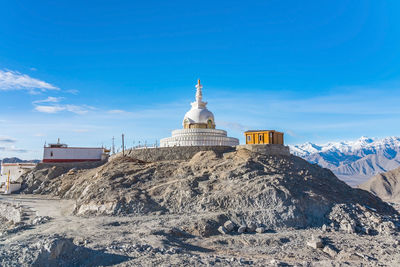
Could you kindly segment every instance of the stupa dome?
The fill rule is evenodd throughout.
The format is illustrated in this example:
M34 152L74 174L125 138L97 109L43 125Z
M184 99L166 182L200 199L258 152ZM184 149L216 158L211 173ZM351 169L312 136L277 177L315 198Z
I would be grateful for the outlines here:
M214 116L213 113L206 108L193 108L193 107L184 115L183 125L187 123L201 123L208 124L211 119L211 124L215 124L214 120Z
M183 127L187 129L188 128L208 128L215 129L215 124L214 117L213 113L206 108L207 102L202 102L202 85L200 84L200 80L198 80L198 84L196 86L196 101L191 103L192 108L185 114L183 121Z

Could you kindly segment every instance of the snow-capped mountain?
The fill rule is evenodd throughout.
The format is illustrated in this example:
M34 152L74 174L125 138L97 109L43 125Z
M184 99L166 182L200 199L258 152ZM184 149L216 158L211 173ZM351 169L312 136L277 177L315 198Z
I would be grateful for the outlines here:
M295 155L302 157L310 162L319 164L323 167L330 169L340 178L351 185L356 185L366 181L371 177L379 173L385 172L400 167L400 137L389 137L381 139L362 137L355 141L334 142L323 145L318 145L310 143L306 143L301 145L290 146L291 152Z

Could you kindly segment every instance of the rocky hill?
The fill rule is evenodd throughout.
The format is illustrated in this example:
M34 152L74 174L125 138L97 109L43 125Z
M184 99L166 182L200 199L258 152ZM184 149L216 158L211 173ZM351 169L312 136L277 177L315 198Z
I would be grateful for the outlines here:
M373 177L366 182L360 185L359 188L366 190L378 196L382 199L386 201L395 202L400 202L400 167L391 171L379 174Z
M205 214L214 216L213 222L219 221L221 217L229 217L238 224L252 222L271 228L292 227L304 228L318 226L328 223L340 224L343 218L332 215L336 207L355 214L363 213L367 210L380 216L398 214L395 210L375 196L363 190L352 188L338 179L331 171L310 163L296 156L268 156L251 152L245 149L219 155L212 151L200 151L189 160L170 160L146 162L129 157L116 157L100 167L89 169L74 169L64 166L54 166L50 168L44 168L39 165L35 170L24 176L23 192L28 193L52 195L76 200L75 214L82 215L171 214ZM356 221L353 226L361 223Z
M349 141L330 143L323 145L318 145L311 143L306 143L302 145L291 146L292 153L303 158L312 163L316 163L323 167L328 168L334 172L340 179L353 186L363 183L376 174L384 172L400 167L400 137L389 137L382 139L378 139L363 137L355 141Z

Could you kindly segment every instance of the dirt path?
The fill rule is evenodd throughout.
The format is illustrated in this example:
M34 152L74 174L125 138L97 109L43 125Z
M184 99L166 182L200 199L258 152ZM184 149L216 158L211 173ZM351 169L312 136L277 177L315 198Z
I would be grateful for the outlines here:
M22 206L24 217L24 222L28 222L32 220L37 216L47 216L51 218L51 221L45 224L35 226L7 237L7 239L0 241L0 244L5 244L25 239L39 234L54 233L58 233L63 234L70 227L74 228L79 221L77 217L72 215L74 201L68 200L62 200L43 196L23 195L0 195L0 202L7 202L12 204Z
M58 218L63 217L67 215L71 215L74 205L74 200L60 200L60 199L43 196L35 195L0 195L0 201L9 203L14 204L18 204L25 209L29 209L35 211L37 216L48 216L54 218Z

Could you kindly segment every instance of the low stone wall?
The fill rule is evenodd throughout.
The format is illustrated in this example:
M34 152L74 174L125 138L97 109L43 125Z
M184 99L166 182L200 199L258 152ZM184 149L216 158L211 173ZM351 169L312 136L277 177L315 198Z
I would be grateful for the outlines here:
M269 155L284 155L288 156L290 155L290 151L288 146L281 145L275 144L257 144L253 145L247 144L245 145L240 145L235 148L240 149L248 149L248 150L262 154Z
M102 161L96 161L90 162L92 161L82 162L78 162L58 163L38 163L36 167L34 168L37 170L48 168L50 168L54 166L60 167L64 167L69 169L73 168L80 169L89 169L98 167L106 163L108 161L106 160Z
M201 151L214 151L217 155L222 157L223 153L231 152L235 151L235 147L227 146L177 146L175 147L168 147L150 148L132 149L125 151L125 155L130 157L144 161L151 162L169 160L189 160L197 153ZM111 160L117 157L122 156L122 153L119 153L110 157Z
M247 149L251 151L267 155L290 155L289 147L282 145L269 144L265 145L240 145L235 147L229 146L183 146L169 147L147 148L134 149L126 150L125 153L126 156L148 162L152 162L168 160L189 160L197 153L201 151L214 151L218 156L222 156L223 154L228 152L232 152L238 149ZM114 155L109 158L112 160L123 155L121 152Z
M7 221L11 221L14 223L18 223L22 221L22 213L20 209L8 203L0 203L0 217L2 217L6 219Z

